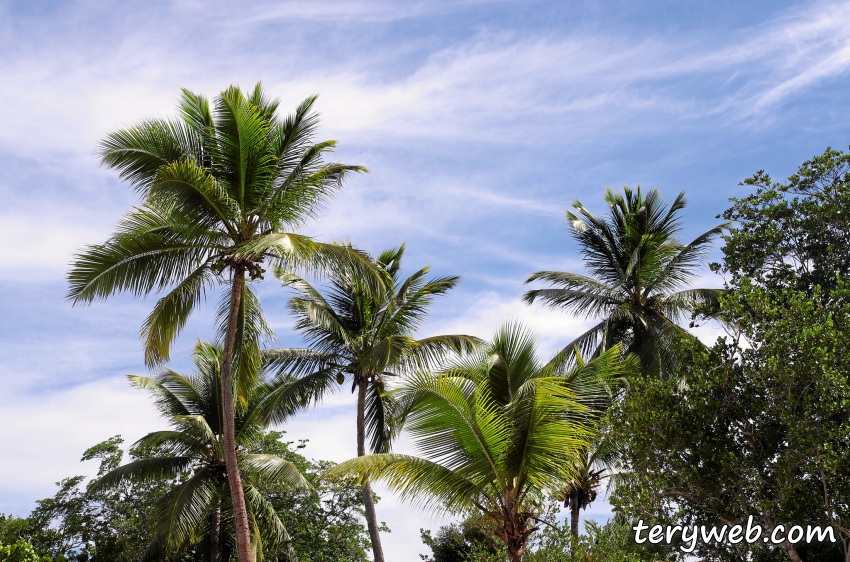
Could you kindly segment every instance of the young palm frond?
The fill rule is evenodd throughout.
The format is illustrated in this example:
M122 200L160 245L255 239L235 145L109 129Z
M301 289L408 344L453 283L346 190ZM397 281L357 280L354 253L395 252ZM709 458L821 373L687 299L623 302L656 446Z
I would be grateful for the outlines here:
M538 362L535 351L536 345L532 334L517 324L506 324L490 344L436 374L420 372L406 379L396 392L409 410L405 426L421 456L384 453L355 458L334 467L327 474L337 476L356 475L364 481L379 479L399 493L402 499L430 510L462 513L477 512L495 521L495 534L505 542L511 562L521 561L529 535L535 530L544 499L574 482L579 457L595 436L595 424L601 412L596 406L599 394L611 392L638 366L633 356L621 359L618 345L589 362L566 367L558 357L547 363Z
M609 216L602 218L593 215L577 200L572 204L577 213L567 212L567 220L580 247L590 276L558 271L541 271L533 274L526 282L547 281L552 288L529 290L522 299L529 304L539 301L552 308L560 308L587 318L600 319L598 323L564 348L566 352L594 356L618 343L622 343L625 351L638 354L644 374L667 376L677 371L677 359L672 350L678 337L690 335L676 324L691 316L717 317L721 289L685 289L694 278L712 242L729 224L721 224L700 235L688 244L681 243L676 236L682 228L678 213L686 206L683 191L668 208L656 188L643 195L639 186L636 192L624 186L622 195L606 190L605 200L611 210Z

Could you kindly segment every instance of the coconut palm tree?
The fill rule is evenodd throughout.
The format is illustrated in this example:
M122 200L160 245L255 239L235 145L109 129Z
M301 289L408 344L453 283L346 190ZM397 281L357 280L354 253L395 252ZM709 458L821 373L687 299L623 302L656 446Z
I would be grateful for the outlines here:
M594 217L577 199L573 204L578 214L567 212L568 223L584 257L589 276L562 271L541 271L533 274L526 282L548 281L553 288L530 290L524 296L524 301L530 304L538 300L553 308L563 309L600 321L564 349L575 350L586 356L597 354L621 341L626 352L635 353L640 359L643 373L651 375L668 375L676 370L675 339L689 334L677 324L689 315L713 316L717 311L721 290L685 288L695 276L711 243L730 223L721 224L700 235L687 245L675 238L682 227L678 212L685 207L685 193L681 192L669 208L663 201L657 189L650 190L644 197L639 186L636 192L624 185L622 195L606 189L605 200L611 210L607 218Z
M248 281L262 278L266 261L322 267L328 263L363 265L359 256L346 247L319 243L290 231L310 219L350 173L365 171L363 167L323 162L323 155L334 149L335 141L313 142L319 117L312 110L315 97L307 98L292 115L282 120L276 113L278 102L267 100L259 83L248 96L234 85L217 96L212 109L206 97L184 90L179 105L179 120L152 119L108 135L100 147L101 164L115 169L144 198L141 205L127 213L107 242L86 247L75 256L69 274L69 299L77 306L124 291L139 296L168 291L156 304L141 329L147 365L154 366L168 361L170 346L209 289L218 284L226 286L218 311L219 336L223 347L221 390L224 407L223 447L236 521L240 562L250 562L249 524L235 453L232 371L234 363L245 363L240 373L257 373L255 362L262 339L272 335ZM237 381L236 392L243 396L251 381Z
M504 542L510 562L521 562L530 535L540 523L550 524L539 517L546 498L572 483L577 456L594 436L594 423L600 412L598 407L614 384L637 366L631 355L622 361L619 347L613 347L590 362L571 362L563 352L544 365L537 360L535 338L519 324L506 324L491 343L440 374L420 372L408 378L396 392L409 411L405 426L422 456L383 453L354 458L328 470L328 476L357 476L365 481L379 480L400 493L402 499L434 510L465 514L476 512L496 522L494 534Z
M209 551L211 562L222 562L230 559L236 544L233 507L227 478L223 442L224 423L220 392L222 348L199 342L192 354L197 371L186 376L167 369L155 377L129 376L132 386L152 392L157 409L170 421L172 429L154 432L142 437L134 446L151 453L145 457L114 469L93 482L93 489L116 487L131 481L167 478L175 478L179 483L162 498L158 510L157 530L141 561L156 560L166 553L179 553L193 544ZM285 402L287 380L268 381L261 374L237 401L235 424L235 438L239 469L244 478L244 498L250 517L254 558L261 558L264 543L276 544L289 538L273 507L254 486L272 483L298 489L309 488L309 484L292 463L277 456L259 452L266 426L265 403L273 395L278 403ZM207 545L199 544L205 536Z
M467 351L479 342L476 338L463 335L441 335L416 340L413 336L421 324L434 297L445 293L457 284L459 278L455 276L427 279L428 267L423 268L404 280L400 277L401 262L405 249L405 245L383 252L374 262L375 269L384 277L386 289L379 293L370 290L362 276L353 270L339 270L329 273L330 282L325 295L302 278L282 268L275 273L284 285L296 291L298 295L290 300L289 307L295 318L295 329L306 338L309 348L268 349L265 353L271 367L285 375L299 378L299 383L292 389L301 388L303 396L318 396L350 381L352 392L357 392L356 427L358 456L365 456L367 437L371 452L386 452L400 426L399 406L387 391L388 380L396 378L415 367L433 366L448 352ZM367 523L375 562L384 561L371 487L368 481L362 481ZM269 402L269 407L276 407L275 402Z
M564 506L570 510L570 528L572 536L579 537L579 529L580 511L585 509L595 501L599 488L605 480L612 476L613 471L619 463L621 447L612 439L610 432L600 431L594 437L587 448L580 453L574 466L574 475L572 481L562 490L558 493L558 497L564 502Z

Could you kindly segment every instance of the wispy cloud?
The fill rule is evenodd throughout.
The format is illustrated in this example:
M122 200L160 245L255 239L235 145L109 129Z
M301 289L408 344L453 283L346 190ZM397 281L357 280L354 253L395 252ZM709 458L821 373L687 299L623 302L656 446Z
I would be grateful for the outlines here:
M160 22L143 19L107 53L94 41L69 51L48 42L0 64L5 80L0 94L6 100L0 118L7 126L0 133L0 140L7 150L75 150L93 143L107 130L142 117L170 112L178 84L215 89L237 77L266 77L273 92L281 92L289 106L313 91L323 93L321 107L332 130L358 133L364 141L374 134L373 143L388 136L460 139L501 143L531 142L531 134L551 136L565 130L585 141L610 134L610 126L657 129L656 115L666 115L676 119L696 119L716 113L744 121L825 80L846 73L850 65L850 2L815 2L768 21L716 38L707 33L696 37L624 35L574 31L566 35L551 33L537 38L486 28L473 36L432 51L406 75L389 77L374 68L389 46L375 45L366 52L299 68L291 54L264 51L262 47L277 36L266 28L253 57L217 60L216 54L195 49L179 35L166 32L163 43L144 44L143 38ZM251 10L248 17L284 20L307 16L321 18L328 13L366 19L377 13L404 13L407 18L436 8L449 9L449 4L419 4L353 3L346 9L335 3L296 3ZM258 33L254 25L246 22L232 32L237 35ZM699 90L689 87L694 75L707 81Z

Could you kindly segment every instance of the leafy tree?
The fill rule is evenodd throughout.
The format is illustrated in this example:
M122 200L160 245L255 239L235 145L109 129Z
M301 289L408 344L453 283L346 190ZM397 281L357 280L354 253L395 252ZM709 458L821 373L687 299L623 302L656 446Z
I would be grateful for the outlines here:
M620 431L629 444L626 452L631 470L620 482L615 500L624 510L678 523L744 521L750 514L767 532L780 525L805 524L830 526L841 543L781 544L779 549L740 545L703 546L705 553L720 559L788 560L850 560L849 510L850 476L845 462L850 454L850 362L844 345L850 314L848 283L850 259L846 244L850 226L846 211L850 195L850 155L829 149L805 163L784 183L776 183L762 170L742 183L757 188L753 194L733 201L723 217L737 222L725 237L724 261L711 267L726 274L731 293L725 300L724 314L735 328L709 351L686 348L690 358L682 372L685 383L638 381L620 413Z
M328 461L309 461L296 451L305 446L305 439L293 448L293 442L281 442L282 433L271 432L266 434L261 450L268 454L275 454L293 463L312 486L308 489L292 490L287 487L270 483L258 486L264 497L271 503L290 534L291 542L287 545L280 545L266 552L266 558L284 560L290 547L300 562L368 562L369 537L363 522L363 513L361 489L356 481L330 481L323 478L322 473L335 464Z
M353 269L339 269L329 273L330 285L325 295L302 278L284 269L278 269L276 273L284 286L294 289L298 295L290 300L289 307L295 318L295 329L306 337L309 348L281 348L264 352L270 366L300 381L292 388L302 388L305 396L322 395L350 381L352 392L357 392L357 455L365 456L367 437L372 452L387 452L398 427L399 407L386 391L388 381L415 367L431 366L448 352L469 349L479 341L464 335L440 335L417 340L413 336L421 324L434 297L445 293L457 284L458 277L427 278L429 267L424 267L403 281L400 276L401 261L405 250L403 246L385 251L374 262L374 268L383 278L385 290L380 292L371 290L367 279ZM378 524L371 487L367 479L362 484L367 523L375 561L383 561Z
M500 555L504 560L504 543L493 535L494 527L492 520L477 515L465 519L458 523L453 523L439 528L435 538L429 530L419 529L423 543L431 549L432 556L419 555L426 562L473 562L482 556Z
M846 278L850 273L850 219L850 154L828 148L823 154L803 163L784 183L775 182L762 169L740 185L755 187L755 192L741 199L733 198L731 207L722 214L724 218L735 221L736 225L725 238L723 264L713 264L713 268L729 274L731 287L737 286L744 277L754 284L770 289L789 287L810 293L818 286L827 293L836 286L836 273Z
M235 545L234 511L231 503L222 442L224 412L219 393L223 356L222 349L200 342L195 349L193 357L197 372L184 376L168 369L155 377L129 376L133 385L151 392L156 399L156 406L172 426L171 430L153 432L140 439L134 446L151 451L150 455L122 466L113 467L90 486L94 491L118 488L132 482L178 478L179 482L160 499L156 517L156 531L141 561L157 560L165 553L180 553L200 544L213 561L228 560ZM260 555L266 543L272 547L281 542L289 543L290 539L274 508L256 486L262 484L283 486L293 489L308 488L309 484L293 463L280 456L263 452L265 420L262 414L265 401L271 395L279 400L289 381L280 379L268 383L262 375L256 375L254 385L245 389L236 408L235 432L239 470L244 476L244 500L249 509L254 557Z
M278 102L267 100L259 83L248 95L233 85L216 98L213 109L206 98L183 89L178 120L151 119L108 135L100 146L101 163L116 170L143 198L143 204L127 213L112 236L102 244L88 246L75 257L68 276L72 303L81 305L123 291L139 296L169 290L157 303L142 327L146 364L153 366L168 361L170 346L208 290L219 281L227 287L218 310L218 329L223 348L221 401L224 405L223 451L234 510L240 562L251 561L250 529L237 462L232 391L232 364L254 362L261 339L271 336L258 300L246 281L261 278L265 261L321 265L331 259L357 262L358 255L338 246L322 244L288 231L310 218L351 172L366 171L362 167L323 162L323 155L333 149L335 141L313 142L319 116L312 112L314 97L306 99L288 119L276 116ZM244 394L251 381L238 381L237 394ZM257 372L244 367L242 373Z
M842 280L829 296L786 289L772 293L744 281L728 304L729 314L742 331L741 338L722 339L709 351L692 347L682 383L646 379L635 383L619 414L618 428L628 445L624 451L630 470L620 476L614 502L620 510L664 523L722 525L747 524L748 516L768 534L781 525L786 534L792 525L818 525L831 528L838 543L792 544L786 540L775 550L762 544L698 544L695 554L721 560L757 560L826 561L850 559L850 470L846 462L850 455L850 359L845 342L850 320L850 288Z
M133 482L119 490L95 490L89 485L84 484L85 476L74 476L57 483L59 489L53 497L41 500L28 519L32 525L26 534L38 554L54 556L57 561L67 559L76 562L138 562L145 550L154 531L157 503L174 483L172 477L155 482ZM87 449L82 457L83 461L96 459L100 461L98 475L102 475L118 466L123 456L120 446L124 440L116 436ZM129 455L135 460L143 458L145 452L132 448Z
M668 208L655 188L643 196L639 186L636 192L624 186L622 195L606 190L605 199L611 214L604 218L594 216L577 200L572 203L578 214L567 212L568 223L584 257L590 276L561 271L539 271L528 278L527 283L539 280L550 282L553 288L529 290L523 298L529 304L539 300L551 307L564 309L585 317L599 319L599 323L565 347L585 355L598 354L618 343L623 343L624 350L639 356L643 372L650 375L665 375L676 370L677 360L671 351L674 340L685 331L675 323L690 315L709 315L716 311L720 291L712 289L683 289L694 277L708 247L727 225L721 224L700 235L687 245L683 244L675 237L682 227L678 213L686 206L683 191Z
M10 515L0 514L0 545L14 545L18 543L32 543L41 539L40 533L36 522L30 518L26 517L17 517Z
M48 556L39 556L33 549L32 545L24 541L19 541L8 546L4 546L0 542L0 562L53 562Z
M637 366L631 357L621 363L618 345L591 361L568 368L568 356L562 352L546 365L537 361L533 336L517 324L505 325L489 345L437 376L423 371L409 378L398 392L410 411L406 425L423 457L386 453L364 456L341 463L328 472L332 475L356 474L363 480L379 479L401 494L402 499L433 509L455 513L477 512L495 522L494 535L504 542L510 562L522 561L528 539L542 520L540 510L548 494L564 488L574 475L569 470L579 450L586 446L594 431L591 422L598 412L595 407L613 382Z

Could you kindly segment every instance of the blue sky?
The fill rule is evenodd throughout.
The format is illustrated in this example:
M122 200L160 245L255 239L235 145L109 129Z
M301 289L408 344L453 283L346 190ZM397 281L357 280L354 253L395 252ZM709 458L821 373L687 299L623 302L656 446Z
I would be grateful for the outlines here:
M98 141L109 131L146 117L171 114L181 86L212 96L234 81L247 88L260 79L287 111L314 92L323 117L320 137L339 140L338 161L366 165L372 173L355 178L307 231L325 240L346 238L372 252L407 241L408 268L430 264L436 274L462 274L462 285L438 304L423 333L464 332L487 337L508 317L522 318L538 331L543 349L550 352L582 331L585 321L519 303L525 277L540 269L581 270L581 261L567 233L563 213L575 197L601 213L603 187L626 184L660 188L669 201L682 189L688 192L686 239L714 225L730 197L746 192L736 184L761 168L781 179L828 146L844 149L850 143L847 93L850 80L850 2L639 1L583 2L490 1L428 2L202 2L6 1L0 7L0 284L2 308L0 434L0 512L26 514L64 476L93 473L93 466L77 463L84 448L120 432L129 441L162 426L145 397L128 389L123 374L144 372L137 330L152 303L123 298L75 310L64 300L66 267L76 248L105 239L119 215L137 200L111 171L100 169L93 154ZM342 393L287 427L291 437L312 439L307 454L339 461L354 455L351 396ZM441 523L402 507L386 493L378 513L394 531L384 539L388 556L401 562L417 560L418 528ZM261 289L264 305L281 343L295 343L284 308L288 295L270 279ZM185 367L194 339L209 336L210 313L202 313L188 326L175 351L175 367ZM602 502L588 512L603 519L608 509ZM702 284L716 286L722 282L706 271Z

